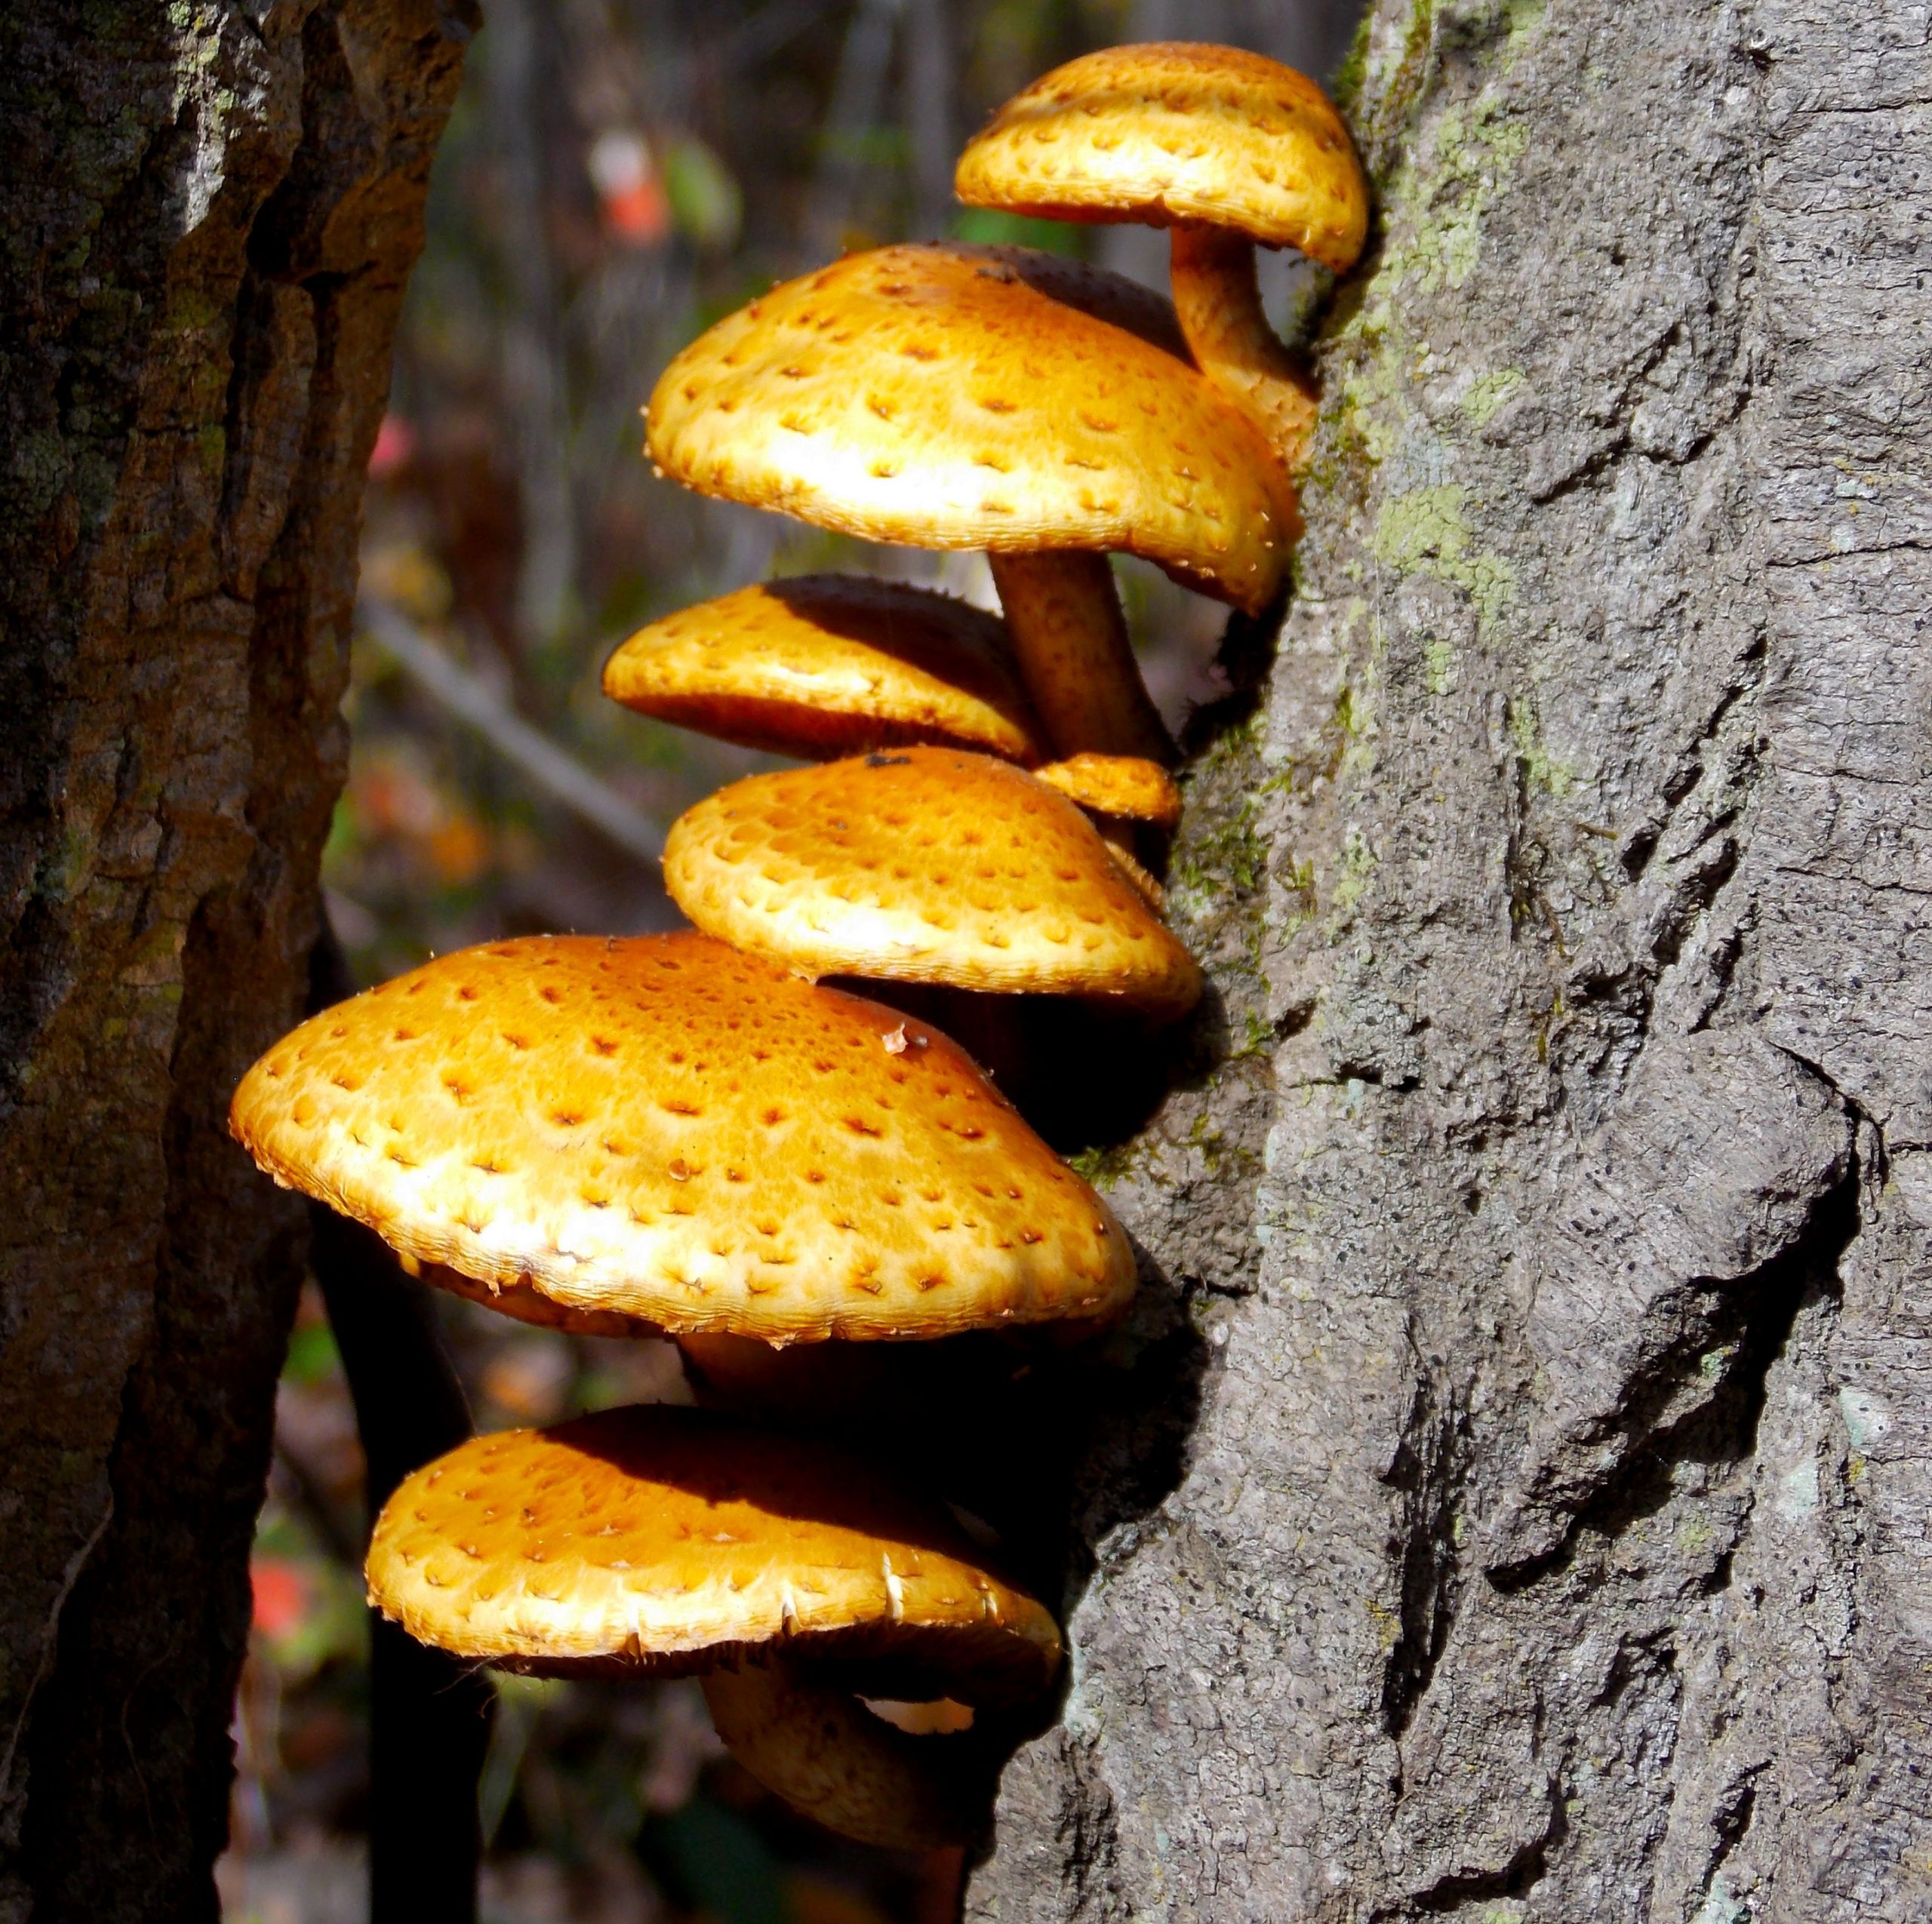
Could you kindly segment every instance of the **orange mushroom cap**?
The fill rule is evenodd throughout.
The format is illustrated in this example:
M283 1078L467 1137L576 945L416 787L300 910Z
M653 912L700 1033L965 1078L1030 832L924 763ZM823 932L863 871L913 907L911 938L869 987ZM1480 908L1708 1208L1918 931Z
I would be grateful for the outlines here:
M1182 804L1181 791L1169 772L1156 763L1137 757L1103 755L1086 751L1032 769L1035 779L1058 790L1085 810L1097 814L1146 822L1163 828L1172 828L1180 820Z
M1366 183L1341 117L1316 84L1279 63L1238 48L1198 43L1168 42L1119 46L1091 53L1051 70L1008 102L966 147L956 168L955 191L965 203L1063 220L1226 226L1271 247L1293 247L1337 272L1346 272L1361 253L1369 213Z
M927 1695L982 1704L1026 1701L1046 1686L1060 1660L1058 1630L1042 1606L999 1577L943 1504L909 1494L872 1465L828 1443L765 1432L708 1412L656 1405L616 1409L540 1431L514 1431L474 1438L403 1480L374 1526L367 1565L371 1600L418 1641L538 1674L697 1674L761 1649L872 1669L880 1694Z
M603 673L604 692L633 710L749 747L806 759L827 758L918 742L970 747L1029 765L1050 753L1019 677L1001 622L951 597L906 585L841 575L795 577L748 588L663 618L636 632L613 654Z
M1199 995L1201 974L1186 950L1151 911L1088 821L1066 798L1011 765L963 751L915 748L742 780L693 807L672 828L663 859L666 885L682 910L706 931L815 975L852 974L990 990L1084 995L1171 1019L1186 1012Z
M947 1509L896 1487L867 1460L820 1443L767 1434L692 1410L651 1407L615 1410L546 1430L476 1438L404 1480L377 1521L367 1564L371 1601L421 1642L507 1668L546 1676L700 1675L720 1735L742 1765L798 1809L841 1833L898 1849L968 1842L984 1827L1001 1750L996 1736L909 1737L872 1713L853 1691L995 1707L1037 1698L1059 1667L1060 1634L1042 1606L996 1573Z
M525 1285L570 1310L614 1313L674 1331L712 1330L783 1342L836 1336L909 1338L1118 1311L1134 1286L1133 1253L1103 1203L1029 1128L963 1052L938 1031L861 997L813 987L768 961L691 933L629 939L531 937L454 953L313 1018L276 1044L244 1078L230 1111L234 1133L269 1173L371 1226L405 1255L497 1286Z
M1193 368L1137 335L1053 299L1008 254L937 244L861 253L778 287L713 327L672 361L649 406L648 451L664 471L697 490L780 511L863 538L940 549L1128 550L1143 555L1189 585L1258 613L1278 592L1300 523L1294 489L1278 459L1248 420Z

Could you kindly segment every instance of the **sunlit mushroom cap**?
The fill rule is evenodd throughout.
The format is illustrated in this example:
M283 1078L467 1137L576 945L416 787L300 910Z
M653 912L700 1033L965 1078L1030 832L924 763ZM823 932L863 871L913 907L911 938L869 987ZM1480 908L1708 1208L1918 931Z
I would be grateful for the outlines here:
M698 1674L761 1649L851 1667L874 1692L997 1704L1037 1696L1057 1669L1061 1645L1054 1620L1038 1603L1001 1579L943 1504L906 1493L857 1456L809 1440L780 1436L687 1408L620 1409L541 1431L514 1431L474 1439L411 1474L397 1487L375 1526L366 1566L371 1601L415 1638L459 1655L542 1674Z
M911 748L742 780L694 806L672 826L663 858L666 884L681 909L707 932L815 975L845 974L945 984L972 989L1061 994L1109 1000L1167 1018L1182 1014L1198 997L1199 970L1118 868L1094 827L1070 801L1018 769L983 756L936 748Z
M234 1098L231 1127L265 1169L371 1227L404 1254L491 1283L526 1284L565 1307L631 1317L669 1330L717 1330L780 1342L834 1336L916 1337L1117 1311L1132 1291L1135 1265L1123 1234L1099 1198L1036 1137L964 1053L937 1031L858 997L814 988L771 963L691 933L633 939L530 937L452 954L311 1019L254 1066Z
M1034 776L1091 812L1171 828L1179 822L1182 805L1180 791L1169 772L1158 764L1140 758L1085 751L1033 768Z
M1008 101L966 148L956 168L955 191L968 204L1069 220L1211 224L1237 228L1268 245L1293 247L1339 273L1360 256L1369 211L1365 183L1346 128L1321 89L1300 74L1264 57L1234 48L1192 43L1156 43L1110 48L1081 57L1054 69Z
M772 581L679 611L643 628L617 650L604 670L604 692L633 710L746 746L806 759L827 758L912 742L946 742L1030 764L1049 753L1014 662L1003 625L996 617L946 595L900 583L836 574Z
M1300 522L1294 489L1278 457L1237 409L1190 366L1124 329L1053 299L1008 257L964 246L932 244L878 248L779 287L710 330L672 361L651 398L648 450L663 470L696 490L786 513L866 539L942 549L1131 550L1190 585L1258 613L1278 590Z

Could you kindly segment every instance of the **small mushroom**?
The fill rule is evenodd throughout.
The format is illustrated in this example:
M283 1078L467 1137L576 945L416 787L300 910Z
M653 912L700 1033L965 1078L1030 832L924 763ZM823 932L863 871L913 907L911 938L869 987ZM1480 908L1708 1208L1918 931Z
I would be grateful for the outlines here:
M973 989L1081 996L1168 1020L1185 1013L1200 994L1201 973L1186 949L1149 910L1092 825L1064 795L1011 765L963 751L918 748L743 779L694 806L672 826L663 863L666 887L683 911L706 932L814 976L851 975Z
M950 597L903 584L836 575L793 578L746 589L664 617L635 633L611 656L603 675L604 692L633 710L746 746L812 761L922 743L965 748L1019 763L1092 813L1121 866L1157 905L1161 891L1137 860L1132 823L1171 830L1180 817L1180 790L1161 764L1138 758L1084 754L1054 762L1023 687L1001 622Z
M1198 367L1249 410L1293 467L1303 459L1317 405L1311 373L1274 335L1261 306L1255 278L1254 244L1293 247L1338 275L1359 257L1367 229L1367 186L1341 118L1315 83L1276 62L1238 48L1188 42L1117 46L1083 56L1050 72L1006 103L963 152L955 178L958 198L970 204L1075 222L1140 222L1171 228L1171 284L1178 316Z
M1035 779L1060 791L1091 814L1121 820L1145 822L1158 828L1171 829L1179 822L1182 804L1181 792L1171 776L1159 765L1141 758L1084 753L1032 769Z
M543 1431L510 1431L474 1439L403 1480L375 1524L366 1568L371 1603L422 1643L525 1674L562 1677L700 1675L727 1747L768 1788L828 1827L865 1842L909 1849L970 1841L984 1827L998 1761L1000 1713L1038 1699L1059 1668L1061 1640L1047 1610L999 1575L943 1504L909 1495L857 1455L688 1409L645 1406L611 1411ZM952 1736L911 1737L866 1709L860 1697L956 1703L992 1713L992 1723Z
M1067 289L1097 283L1093 269L1078 284L1051 257L936 244L880 247L780 286L709 330L671 362L648 407L648 450L661 469L687 486L874 540L987 551L1034 705L1058 754L1092 751L1171 761L1174 750L1136 668L1104 552L1140 553L1188 585L1258 613L1278 592L1300 520L1287 472L1244 414L1188 364L1124 326L1067 303ZM1132 301L1088 303L1124 315Z
M860 997L813 986L772 963L690 933L631 939L528 937L451 954L315 1017L284 1038L251 1068L233 1099L231 1129L270 1174L371 1227L435 1281L457 1271L530 1317L529 1292L567 1311L620 1317L673 1332L715 1331L781 1343L838 1337L906 1339L1118 1314L1134 1288L1133 1253L1103 1202L1034 1134L965 1053L936 1029Z
M964 747L1030 766L1051 757L1000 620L951 597L906 585L836 574L789 579L747 588L664 617L639 630L614 653L603 673L604 692L634 711L750 748L811 761L919 742Z

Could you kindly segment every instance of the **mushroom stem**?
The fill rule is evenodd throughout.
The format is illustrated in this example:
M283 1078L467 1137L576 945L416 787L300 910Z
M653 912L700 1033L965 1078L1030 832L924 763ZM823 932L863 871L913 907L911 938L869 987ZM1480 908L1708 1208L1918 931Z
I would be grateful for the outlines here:
M789 1662L774 1658L711 1674L701 1680L718 1735L749 1774L795 1809L841 1835L886 1848L919 1850L972 1842L984 1827L990 1805L997 1755L975 1730L953 1735L912 1736L884 1722L848 1692L808 1680Z
M1272 330L1260 300L1254 241L1237 230L1214 226L1177 225L1171 229L1171 287L1180 327L1201 373L1228 394L1260 427L1293 472L1300 470L1313 434L1319 401L1313 376L1301 357L1287 349Z
M1013 644L1037 712L1058 754L1066 757L1085 751L1143 758L1169 766L1176 760L1176 749L1145 687L1135 661L1109 562L1103 554L1072 549L992 553L988 557Z

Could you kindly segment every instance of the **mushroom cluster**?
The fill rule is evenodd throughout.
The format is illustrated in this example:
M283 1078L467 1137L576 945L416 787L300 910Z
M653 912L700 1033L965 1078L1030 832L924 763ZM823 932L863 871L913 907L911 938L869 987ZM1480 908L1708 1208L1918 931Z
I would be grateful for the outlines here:
M777 288L710 329L670 364L647 408L651 456L684 485L878 540L986 552L1004 619L904 585L827 576L750 586L646 627L611 656L604 687L631 708L808 764L737 782L686 812L668 839L664 879L694 930L641 939L520 938L448 955L311 1019L266 1053L235 1093L231 1126L268 1173L375 1229L420 1275L507 1314L587 1334L672 1335L709 1408L637 1408L475 1440L405 1480L377 1523L368 1566L371 1600L416 1637L464 1657L545 1675L698 1674L727 1744L773 1790L847 1835L903 1847L965 1840L980 1825L1013 1716L1043 1698L1060 1662L1054 1621L989 1552L990 1532L935 1493L910 1492L823 1434L860 1428L894 1366L826 1366L867 1346L1041 1326L1064 1345L1119 1317L1135 1286L1134 1254L1105 1203L1043 1141L968 1053L912 1011L930 991L1072 997L1144 1025L1175 1022L1200 994L1200 970L1161 918L1160 850L1179 813L1173 743L1140 678L1106 556L1124 550L1251 613L1279 595L1298 520L1294 475L1307 426L1309 380L1260 319L1252 246L1290 244L1339 271L1362 244L1366 195L1346 133L1318 89L1284 68L1224 48L1117 48L1057 69L1001 109L960 162L962 198L1063 219L1154 221L1174 228L1175 308L1130 282L1042 253L943 244L878 247ZM902 1729L871 1704L944 1705ZM876 983L898 1006L827 985L827 976Z

